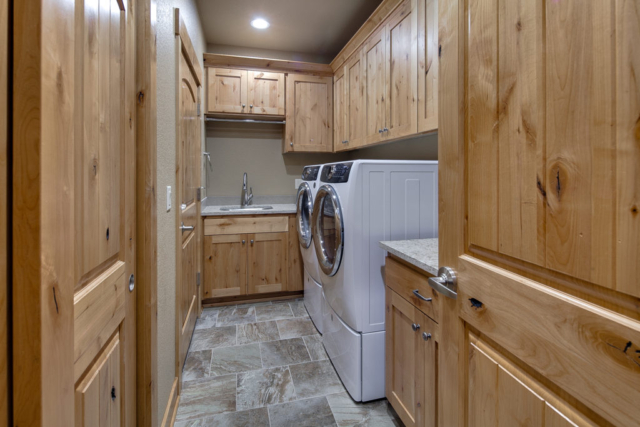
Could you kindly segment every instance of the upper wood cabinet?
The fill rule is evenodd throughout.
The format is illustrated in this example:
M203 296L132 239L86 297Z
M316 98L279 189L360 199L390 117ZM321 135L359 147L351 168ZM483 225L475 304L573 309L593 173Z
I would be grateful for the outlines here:
M342 151L349 148L347 136L346 124L347 116L345 112L347 90L345 82L345 68L343 67L336 72L334 76L334 145L335 151Z
M284 73L280 73L221 68L208 68L207 113L213 114L218 113L251 114L281 116L285 115L285 82Z
M383 138L390 139L401 137L417 133L417 63L417 0L405 0L387 20L385 31L386 35L386 43L385 82L387 99L386 104L386 121L383 130Z
M321 77L299 74L288 74L286 78L286 116L284 152L333 152L333 79L329 77Z
M359 49L354 52L335 73L335 81L342 86L336 89L336 102L334 113L337 128L335 145L336 151L350 149L403 137L437 128L437 56L433 57L433 43L437 44L437 0L403 0L391 13L367 38ZM429 59L429 72L420 72L419 63L419 47L424 51L422 55ZM419 120L419 103L423 103L425 120ZM419 42L419 36L426 38L423 44ZM425 94L420 96L419 89ZM422 13L425 19L418 17ZM419 75L423 81L419 84ZM419 24L423 26L419 32Z
M248 102L249 112L253 114L276 115L285 115L285 77L283 73L278 73L259 71L248 71Z
M418 0L418 73L417 90L418 132L427 132L437 130L438 126L438 74L439 70L438 51L438 0Z
M208 68L207 113L247 113L247 95L248 89L247 70L240 70L217 68Z

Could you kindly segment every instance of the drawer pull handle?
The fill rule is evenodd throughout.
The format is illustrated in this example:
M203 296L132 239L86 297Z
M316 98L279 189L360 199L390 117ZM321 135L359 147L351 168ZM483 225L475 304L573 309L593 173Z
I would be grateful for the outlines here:
M424 340L425 341L429 341L427 340L431 339L432 335L429 333L424 332L422 335Z
M418 331L416 330L420 329L420 325L418 324L413 323L412 326L413 331Z
M418 289L414 290L413 289L413 294L420 299L424 301L431 302L432 300L432 298L427 298L425 297L420 294Z

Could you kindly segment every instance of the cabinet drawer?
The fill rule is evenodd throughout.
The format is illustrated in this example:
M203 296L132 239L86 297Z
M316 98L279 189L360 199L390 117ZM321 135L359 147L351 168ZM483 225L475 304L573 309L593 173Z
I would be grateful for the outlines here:
M253 217L209 218L205 219L204 224L204 235L221 235L238 234L261 233L288 232L288 217L284 216L265 216L263 217Z
M442 296L428 285L428 273L422 274L404 265L390 257L386 257L385 271L386 285L408 301L436 322L440 322L440 307L439 300ZM431 298L432 300L428 302L421 299L413 293L416 289L419 294L426 298Z

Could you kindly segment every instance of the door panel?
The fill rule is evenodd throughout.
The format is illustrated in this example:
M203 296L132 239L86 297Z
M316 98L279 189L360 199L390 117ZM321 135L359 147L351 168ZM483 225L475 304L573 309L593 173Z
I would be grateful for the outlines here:
M247 236L249 240L248 257L248 270L247 293L251 294L287 291L287 283L288 267L287 262L288 240L288 233L270 233L250 234Z
M383 129L389 129L383 133L385 138L394 138L417 133L417 127L417 24L417 11L416 0L405 0L388 20L386 27L386 94L387 98L386 107L386 125Z
M424 349L418 338L418 332L413 330L412 326L422 323L422 316L416 308L389 288L386 288L386 325L387 331L386 335L385 370L385 395L407 427L420 427L424 412L423 401L423 379L425 354Z
M204 237L204 281L203 298L210 298L241 295L247 294L246 284L247 272L247 245L248 235L217 235Z
M209 113L248 113L249 109L247 105L248 95L248 78L246 70L240 70L213 68L208 68L208 93L207 100Z
M469 374L468 401L470 426L511 426L516 425L539 426L594 426L595 424L589 420L532 377L501 355L499 351L468 330L469 350L468 356Z
M285 142L284 151L333 152L333 79L329 77L320 77L305 75L288 74L286 80L286 111Z
M285 115L285 75L282 73L274 73L258 71L248 71L248 95L249 113L256 114Z
M89 427L104 427L119 426L121 422L121 388L120 343L118 333L109 340L103 352L93 365L85 377L76 388L75 397L75 423L76 427L84 426Z
M346 138L351 149L362 145L365 137L365 89L365 63L361 49L348 60L345 66L345 73L346 77L345 86L346 91L345 106L346 122L345 120L346 132Z
M418 0L418 93L417 97L418 109L418 132L424 132L436 130L438 126L438 84L439 64L438 51L439 47L438 40L438 0Z
M341 67L334 75L334 145L335 151L341 151L348 148L347 132L346 129L347 114L345 110L346 106L346 102L347 90L345 82L346 80L345 67Z
M366 71L365 88L366 92L365 107L365 116L366 120L365 131L365 144L380 142L383 138L382 130L386 127L386 65L385 32L383 27L369 37L364 45L364 58L366 66Z
M300 291L304 290L303 267L304 269L301 251L301 246L298 235L296 217L289 217L288 242L288 263L287 267L288 271L287 286L287 291Z
M184 48L181 38L189 35L182 34L176 37L176 44L179 49L179 54L177 135L178 139L176 160L177 164L176 177L177 199L179 203L176 219L176 317L177 321L176 366L179 388L182 383L181 379L182 370L198 313L198 299L197 276L199 272L199 223L200 203L197 199L197 190L200 185L201 122L198 115L199 89L188 54Z

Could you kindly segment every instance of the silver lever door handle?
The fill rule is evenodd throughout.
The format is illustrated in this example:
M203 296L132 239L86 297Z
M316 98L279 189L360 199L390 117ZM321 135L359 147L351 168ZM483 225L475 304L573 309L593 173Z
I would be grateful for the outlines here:
M427 298L425 297L420 294L418 289L414 290L413 289L413 294L420 299L424 301L431 302L432 300L432 298Z
M457 278L454 270L448 267L441 267L438 271L438 276L429 278L428 283L433 289L452 299L457 299Z
M184 222L182 222L180 228L183 233L186 231L190 231L194 230L194 226L186 226L185 227Z

